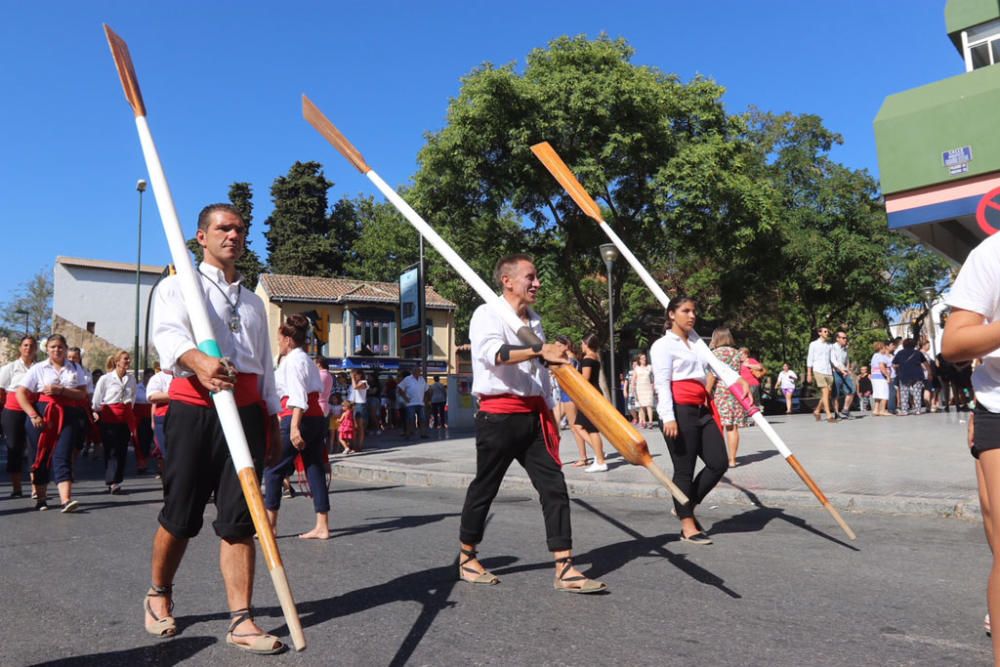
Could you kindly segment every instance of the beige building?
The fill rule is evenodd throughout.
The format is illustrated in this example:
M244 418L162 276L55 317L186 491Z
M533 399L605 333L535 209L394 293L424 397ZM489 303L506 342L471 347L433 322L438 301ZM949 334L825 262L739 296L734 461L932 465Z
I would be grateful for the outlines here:
M399 329L400 315L398 283L364 281L342 278L309 277L277 274L261 274L256 291L266 304L269 328L273 335L283 317L293 313L304 313L317 323L318 351L330 360L331 370L354 368L393 370L418 363L420 347L405 347ZM440 295L428 286L425 290L425 318L429 341L428 350L428 374L452 374L456 373L454 318L456 305ZM277 356L277 339L272 335L272 354Z

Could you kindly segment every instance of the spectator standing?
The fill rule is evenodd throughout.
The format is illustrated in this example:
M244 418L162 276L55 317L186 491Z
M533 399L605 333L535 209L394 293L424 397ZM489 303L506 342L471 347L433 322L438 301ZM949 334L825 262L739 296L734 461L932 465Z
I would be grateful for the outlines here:
M911 407L914 414L921 414L921 399L923 391L924 374L927 363L925 358L916 347L916 342L911 337L903 340L902 349L893 357L893 365L896 369L900 387L900 394L901 400L898 415L903 416L910 414Z
M434 428L439 429L443 429L447 428L446 416L447 396L447 387L441 382L440 376L436 375L432 377L434 381L429 388L430 396L431 412L434 423Z
M421 366L415 366L412 370L410 375L403 379L397 387L397 392L402 398L405 403L404 432L404 438L412 437L415 417L421 438L428 438L425 408L425 396L427 392L427 383L422 374Z
M886 409L890 392L890 385L892 358L887 352L890 344L877 340L873 345L873 355L870 361L873 405L873 416L889 416L893 414Z
M352 451L362 451L364 446L367 418L367 396L369 385L362 372L357 369L351 370L350 388L348 392L348 400L353 404L355 427L355 437L352 441Z
M577 407L570 396L560 389L560 400L565 417L578 449L578 460L571 464L574 467L588 467L589 461L586 446L586 441L580 431L574 427L578 412ZM572 343L568 337L560 335L554 340L565 347L568 363L579 370L579 363Z
M740 440L740 427L746 424L747 416L742 406L721 382L716 382L713 388L712 397L718 412L727 447L729 468L738 465L736 458ZM742 351L736 348L736 344L729 328L721 327L714 330L710 343L710 347L717 358L742 376Z
M594 462L583 472L590 473L606 472L608 468L605 459L603 448L603 442L599 431L586 415L578 411L574 424L574 428L591 447L594 452ZM580 363L580 373L599 393L600 389L599 384L601 366L599 344L596 335L590 334L581 341L580 346L583 358Z
M750 349L746 347L739 348L740 362L739 373L747 382L750 388L754 405L761 406L761 387L760 380L766 376L767 372L761 362L750 355Z
M897 413L900 399L898 373L895 365L890 362L889 367L890 374L889 381L889 388L888 409L889 413L894 415ZM890 358L894 358L896 354L901 348L902 337L898 337L888 342L886 353Z
M627 391L626 407L633 424L640 424L640 416L635 382L636 370L638 364L638 360L634 359L631 364L631 368L626 377Z
M831 394L833 387L832 366L830 360L830 344L828 340L831 331L826 327L820 327L817 331L817 338L811 342L808 348L807 365L807 383L815 382L816 386L820 392L820 401L813 413L816 422L821 420L820 412L821 408L826 414L829 423L835 423L837 418L831 411Z
M648 362L646 353L640 353L633 368L632 380L635 386L634 390L638 412L640 428L651 427L655 426L653 415L654 395L653 384L652 367Z
M791 414L793 406L793 398L797 380L798 378L797 374L793 371L788 363L784 363L782 369L777 378L776 383L784 398L786 405L786 414Z
M868 366L861 366L857 381L857 393L861 412L872 409L872 398L873 390L870 372Z
M836 397L834 405L836 409L838 399L843 401L841 405L842 411L839 416L845 419L851 419L850 410L856 389L850 365L848 350L848 334L842 330L837 330L835 337L835 341L831 348L830 359L834 378Z

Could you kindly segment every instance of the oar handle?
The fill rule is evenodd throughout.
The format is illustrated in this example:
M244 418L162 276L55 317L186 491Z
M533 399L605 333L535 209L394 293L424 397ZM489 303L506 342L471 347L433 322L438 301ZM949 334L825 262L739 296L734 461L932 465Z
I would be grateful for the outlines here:
M856 535L853 530L849 527L835 507L830 502L803 467L793 455L789 455L786 460L791 467L807 486L814 495L833 517L851 540L856 540Z
M641 464L666 488L670 491L671 495L682 505L689 504L689 499L686 495L660 467L650 458Z

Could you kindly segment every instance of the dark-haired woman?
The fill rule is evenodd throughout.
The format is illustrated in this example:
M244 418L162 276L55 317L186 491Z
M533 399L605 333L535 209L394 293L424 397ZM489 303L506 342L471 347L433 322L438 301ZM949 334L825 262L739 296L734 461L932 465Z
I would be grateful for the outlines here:
M608 468L605 459L602 440L599 431L586 415L578 411L573 426L583 440L589 443L594 452L594 462L583 471L589 473L607 472ZM601 363L599 353L599 345L597 337L593 334L589 334L581 342L582 359L580 363L580 373L596 390L600 391L599 383Z
M22 484L24 461L27 443L26 430L26 413L17 401L16 388L34 363L37 350L37 342L32 336L24 336L19 343L19 357L0 368L0 399L3 409L0 421L7 445L7 460L6 469L12 485L11 498L23 498Z
M57 485L63 512L70 513L77 510L78 504L72 497L73 469L73 453L87 420L88 398L88 387L83 368L66 358L67 346L65 338L57 333L48 337L46 345L47 360L32 365L17 387L17 400L29 418L28 429L29 437L37 437L37 452L32 467L34 491L37 496L36 509L47 510L47 487L51 471Z
M293 472L296 456L302 456L316 514L316 522L313 529L298 536L304 539L327 539L329 535L328 513L330 508L325 475L325 456L324 441L327 425L319 399L324 387L318 369L303 349L310 323L303 315L294 314L285 318L277 333L281 361L275 373L277 392L281 397L282 410L279 414L281 430L281 457L276 465L265 469L265 507L272 526L276 526L281 500L282 481Z
M135 425L134 404L136 397L136 382L134 377L128 374L131 362L130 354L121 350L108 359L108 371L100 377L95 387L92 402L92 409L100 429L104 452L105 474L105 483L108 493L115 495L122 493L121 485L123 481L129 443ZM141 452L137 446L137 461Z
M682 526L681 541L702 545L712 543L694 516L694 509L718 483L728 468L728 454L721 432L713 417L706 364L695 347L699 337L694 328L697 319L695 302L691 297L675 296L667 306L668 330L651 347L650 354L658 397L657 410L663 422L663 431L674 468L673 482L689 497L689 504L683 505L674 500L675 509ZM694 477L696 461L700 458L705 467Z

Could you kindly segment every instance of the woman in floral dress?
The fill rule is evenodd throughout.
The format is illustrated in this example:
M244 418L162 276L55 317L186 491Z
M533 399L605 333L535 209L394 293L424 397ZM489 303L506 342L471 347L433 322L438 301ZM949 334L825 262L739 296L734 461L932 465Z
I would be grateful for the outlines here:
M735 398L721 382L715 382L713 398L719 412L729 455L729 467L737 466L736 456L740 440L739 427L746 425L747 417L745 411ZM710 343L710 347L717 358L738 373L741 365L741 356L729 328L721 327L714 330Z

